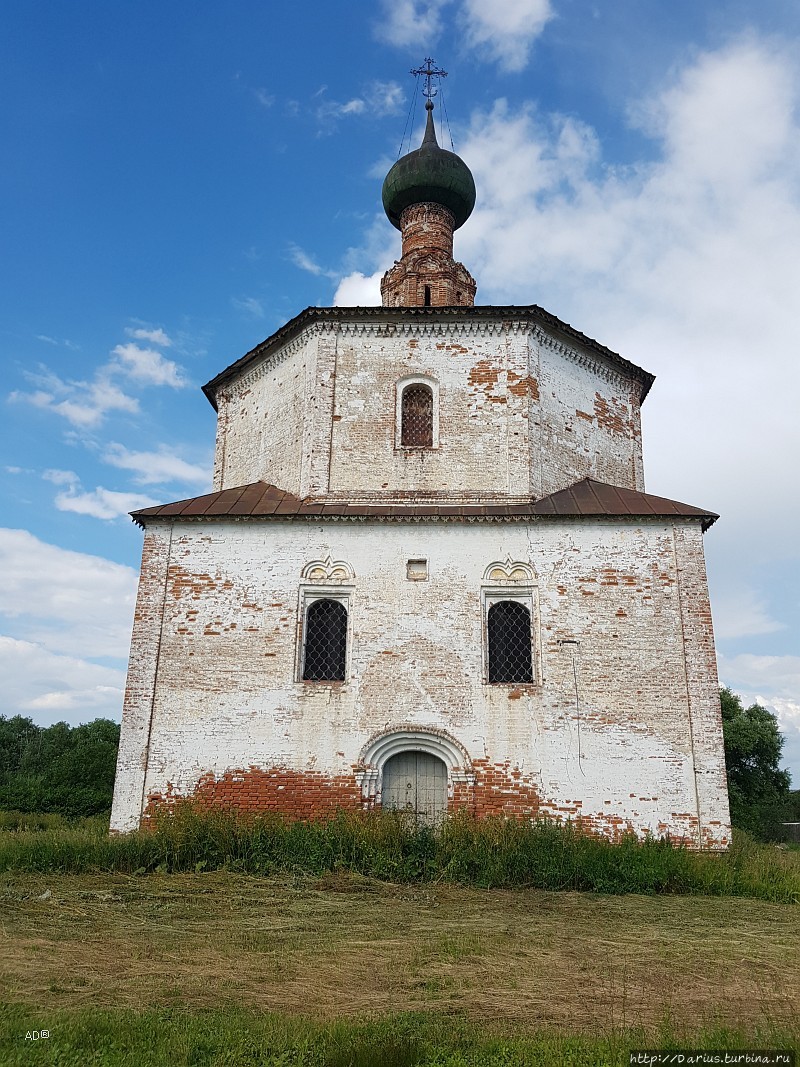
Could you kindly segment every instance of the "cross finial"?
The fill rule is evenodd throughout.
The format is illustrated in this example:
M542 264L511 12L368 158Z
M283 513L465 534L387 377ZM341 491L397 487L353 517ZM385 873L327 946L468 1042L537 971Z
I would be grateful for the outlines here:
M431 110L433 107L432 99L439 90L432 88L432 80L435 76L440 79L447 76L447 72L442 69L435 66L432 57L426 57L423 66L410 71L415 76L423 75L426 79L426 83L422 90L423 94L427 99L426 105L426 109Z

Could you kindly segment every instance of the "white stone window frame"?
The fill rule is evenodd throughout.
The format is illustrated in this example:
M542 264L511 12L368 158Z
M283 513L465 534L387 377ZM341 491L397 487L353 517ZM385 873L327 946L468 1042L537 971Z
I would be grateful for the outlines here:
M519 584L515 582L507 584L486 585L481 588L483 684L492 687L518 688L522 686L542 686L540 607L539 590L535 584ZM488 615L491 606L504 601L520 602L529 612L530 626L532 677L532 682L489 682L489 671Z
M336 585L301 585L299 592L297 650L295 669L295 681L303 686L324 687L341 687L348 684L351 676L352 622L351 606L354 589L353 585L345 586L337 583ZM345 676L343 680L319 680L303 678L307 625L307 611L318 600L331 600L342 604L347 613L345 656Z
M440 393L438 380L429 375L410 375L396 381L395 394L396 407L395 416L395 450L405 452L429 452L439 449L439 407ZM424 385L431 389L432 395L433 420L432 445L423 445L402 445L402 399L405 389L415 385Z

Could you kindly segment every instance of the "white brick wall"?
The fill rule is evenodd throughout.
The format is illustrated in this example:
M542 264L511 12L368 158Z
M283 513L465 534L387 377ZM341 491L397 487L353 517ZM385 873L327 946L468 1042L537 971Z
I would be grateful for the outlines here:
M487 494L514 497L541 496L563 489L585 476L636 489L644 489L639 404L640 382L623 376L600 356L587 354L529 324L500 320L432 323L326 322L314 324L220 392L214 489L264 480L301 496L324 494L348 498L409 492L487 498ZM426 375L438 381L440 396L440 444L434 451L412 451L395 448L396 383L408 375Z
M410 730L449 765L450 806L474 811L579 818L590 830L674 835L695 845L725 847L729 826L714 645L699 521L543 519L532 522L229 521L153 522L147 529L126 696L112 826L121 831L135 827L148 804L191 795L253 809L310 815L380 801L382 736ZM639 380L596 351L513 317L380 320L363 316L310 322L299 334L220 389L214 489L263 480L298 495L350 500L488 500L541 497L586 477L643 491ZM535 610L535 685L488 685L484 678L483 577L489 564L509 559L532 566L536 578L523 589ZM327 557L350 564L348 678L341 685L298 681L304 566ZM429 451L399 448L396 422L398 381L417 377L433 380L439 395L437 447ZM429 561L427 581L407 580L410 559Z
M148 529L125 708L113 826L124 831L138 824L143 796L194 793L205 774L217 781L275 770L297 772L293 788L311 788L310 782L354 782L362 748L380 731L404 726L443 732L469 754L475 810L535 811L584 819L587 826L606 832L668 833L714 847L723 846L729 833L716 672L700 530L697 522L542 520L534 523L352 522L237 522L155 523ZM536 632L541 685L488 685L483 682L482 579L488 564L509 557L533 566L540 617ZM328 557L351 564L349 674L343 685L296 682L301 570L309 561ZM429 580L414 583L406 578L407 559L428 559Z

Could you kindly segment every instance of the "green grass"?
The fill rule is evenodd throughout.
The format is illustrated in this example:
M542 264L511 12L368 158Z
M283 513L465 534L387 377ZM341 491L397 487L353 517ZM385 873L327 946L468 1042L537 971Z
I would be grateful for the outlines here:
M144 1012L87 1010L71 1013L47 1013L50 1038L25 1041L26 1032L43 1028L42 1014L13 1006L0 1010L0 1052L7 1067L55 1063L62 1067L84 1067L88 1064L112 1067L199 1067L267 1064L271 1067L541 1067L614 1067L627 1065L631 1048L677 1049L689 1045L695 1049L735 1050L747 1047L791 1048L795 1035L768 1027L755 1032L715 1027L680 1035L666 1025L652 1032L632 1028L604 1035L571 1037L548 1031L528 1035L492 1034L464 1019L416 1013L394 1015L377 1020L343 1020L324 1024L275 1014L256 1015L239 1011L193 1014L172 1010Z
M390 1017L373 1022L345 1020L325 1024L274 1015L256 1016L238 1012L191 1014L174 1011L152 1012L86 1012L56 1015L48 1040L24 1041L24 1034L36 1025L28 1012L11 1008L3 1012L0 1049L8 1066L34 1063L125 1065L140 1067L171 1065L226 1065L263 1063L279 1067L378 1067L528 1067L536 1063L552 1067L589 1067L627 1064L629 1049L656 1046L664 1049L686 1047L687 1038L676 1037L667 1026L654 1035L642 1030L628 1030L601 1037L572 1037L546 1032L524 1037L508 1035L488 1037L485 1031L458 1019L414 1015ZM792 1034L767 1029L759 1037L741 1031L718 1028L691 1034L691 1048L736 1050L757 1043L762 1047L791 1048Z
M101 820L85 820L82 825L57 829L11 830L0 833L0 871L162 873L228 869L261 875L295 871L313 875L341 871L390 882L419 883L442 881L485 888L523 887L608 893L693 894L746 896L792 904L800 901L800 851L759 844L740 833L728 853L697 853L664 840L638 841L631 836L614 843L580 831L577 827L502 818L476 820L460 813L450 818L438 833L418 826L396 813L344 814L319 822L288 821L278 816L243 817L225 810L200 811L187 803L155 818L151 830L110 837Z
M76 818L68 818L60 814L43 812L24 812L13 810L0 810L0 830L27 831L60 830L76 829L80 828L108 830L109 815L98 815Z

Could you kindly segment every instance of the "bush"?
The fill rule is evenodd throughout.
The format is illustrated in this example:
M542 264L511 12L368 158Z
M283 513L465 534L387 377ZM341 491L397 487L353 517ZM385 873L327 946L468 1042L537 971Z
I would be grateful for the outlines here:
M787 771L778 769L784 742L776 718L769 710L758 704L745 708L740 698L727 687L720 690L726 767L732 825L766 841L780 840L783 835L782 823L787 820L790 801L790 777Z
M31 719L16 716L12 718L0 717L0 808L26 813L55 813L71 819L110 812L112 800L120 726L104 718L75 728L61 722L47 728L36 726Z

